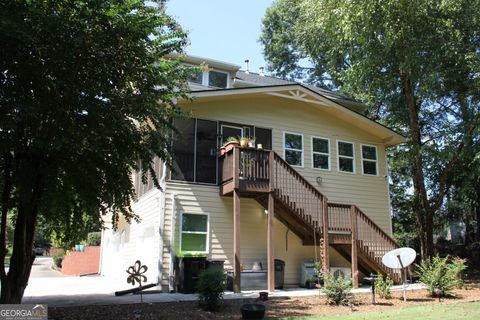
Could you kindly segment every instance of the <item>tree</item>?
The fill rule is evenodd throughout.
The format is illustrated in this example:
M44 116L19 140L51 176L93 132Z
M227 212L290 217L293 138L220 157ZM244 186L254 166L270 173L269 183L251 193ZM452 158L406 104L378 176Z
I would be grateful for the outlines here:
M369 116L375 119L382 118L384 123L403 133L407 138L407 143L393 151L406 156L405 174L411 179L413 190L411 203L417 222L417 234L420 240L422 256L431 256L433 252L434 216L445 203L445 195L449 187L448 179L454 167L459 164L474 131L479 126L480 62L479 54L480 4L478 0L421 0L417 1L399 0L361 0L357 1L335 0L277 0L264 16L261 40L270 71L285 77L296 77L300 75L309 82L337 90L369 105Z
M175 22L163 11L163 5L145 4L142 0L112 1L103 0L21 1L8 0L0 2L0 181L1 202L0 257L1 303L20 303L27 283L34 258L32 251L36 224L40 216L48 222L74 217L79 210L97 220L103 215L110 215L114 224L122 213L127 220L138 219L131 210L130 203L135 194L130 175L139 160L153 172L151 160L154 155L169 162L170 118L181 113L175 104L177 97L187 98L187 77L189 69L181 65L179 59L166 59L170 52L181 52L186 42L186 36ZM14 212L14 230L13 251L8 273L4 269L6 220L8 212Z

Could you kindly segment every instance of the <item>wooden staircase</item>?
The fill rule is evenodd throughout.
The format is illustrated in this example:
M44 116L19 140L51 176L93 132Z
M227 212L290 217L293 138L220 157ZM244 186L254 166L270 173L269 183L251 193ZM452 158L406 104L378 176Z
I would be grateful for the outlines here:
M220 195L229 196L233 194L234 190L239 193L241 197L253 198L268 210L268 196L273 196L275 216L302 240L304 245L318 245L323 237L326 251L331 246L354 265L358 265L358 270L367 275L379 272L389 275L397 283L401 282L400 272L385 267L381 261L382 256L387 252L400 246L355 205L328 202L327 198L276 153L272 151L251 149L235 148L220 157ZM328 237L323 236L328 233Z

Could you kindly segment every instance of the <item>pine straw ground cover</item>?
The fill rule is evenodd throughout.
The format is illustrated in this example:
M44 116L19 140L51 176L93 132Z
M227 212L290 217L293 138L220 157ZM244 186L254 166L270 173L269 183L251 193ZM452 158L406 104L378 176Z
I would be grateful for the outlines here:
M464 289L454 290L455 297L440 300L429 297L425 290L407 291L408 301L403 303L402 292L392 292L392 298L387 300L377 298L377 304L371 305L371 294L355 294L355 304L351 307L340 307L327 305L325 297L321 296L286 298L275 298L265 302L268 318L299 317L329 315L348 315L369 312L385 312L407 307L420 306L442 305L463 302L480 301L480 288L476 286L471 286ZM49 319L61 320L68 319L76 320L83 319L112 320L135 319L135 312L140 309L142 314L141 319L173 319L177 320L186 319L241 319L240 308L242 304L254 301L252 300L227 300L222 311L215 313L202 311L195 302L186 302L143 304L96 306L67 307L49 308Z

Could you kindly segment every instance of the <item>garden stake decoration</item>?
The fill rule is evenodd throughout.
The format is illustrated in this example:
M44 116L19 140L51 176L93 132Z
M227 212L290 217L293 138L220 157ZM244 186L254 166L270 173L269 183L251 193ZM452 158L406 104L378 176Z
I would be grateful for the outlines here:
M126 272L129 274L127 278L127 283L132 283L130 284L135 285L136 282L138 282L140 292L141 302L142 304L143 302L142 286L142 282L146 282L148 278L144 275L143 275L148 269L149 268L145 265L141 265L141 264L140 260L137 260L134 264L134 265L129 267Z

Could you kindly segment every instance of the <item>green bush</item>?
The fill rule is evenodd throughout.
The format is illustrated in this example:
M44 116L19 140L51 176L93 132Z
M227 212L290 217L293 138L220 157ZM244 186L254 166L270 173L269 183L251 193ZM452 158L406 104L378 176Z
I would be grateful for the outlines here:
M331 273L326 273L323 275L324 281L324 286L321 290L327 297L329 304L338 305L351 305L353 300L353 295L350 291L352 287L351 284L351 280L345 279L341 276L336 279Z
M101 243L101 233L99 232L89 232L87 236L87 245L92 246L99 246Z
M465 260L458 258L450 258L449 256L442 258L437 255L431 259L424 259L419 265L415 265L417 269L416 273L422 283L427 286L427 289L431 296L436 297L443 297L450 294L453 289L464 285L461 276L462 271L466 269Z
M53 258L54 265L59 268L63 267L62 266L62 262L65 255L64 253L58 253L54 255Z
M384 279L383 274L379 274L378 278L375 282L375 290L379 296L380 298L389 299L391 298L391 288L394 282L387 274Z
M209 311L216 311L220 309L223 304L223 294L226 288L226 274L222 270L216 269L207 269L200 274L198 283L197 288L199 295L199 304L202 309Z

